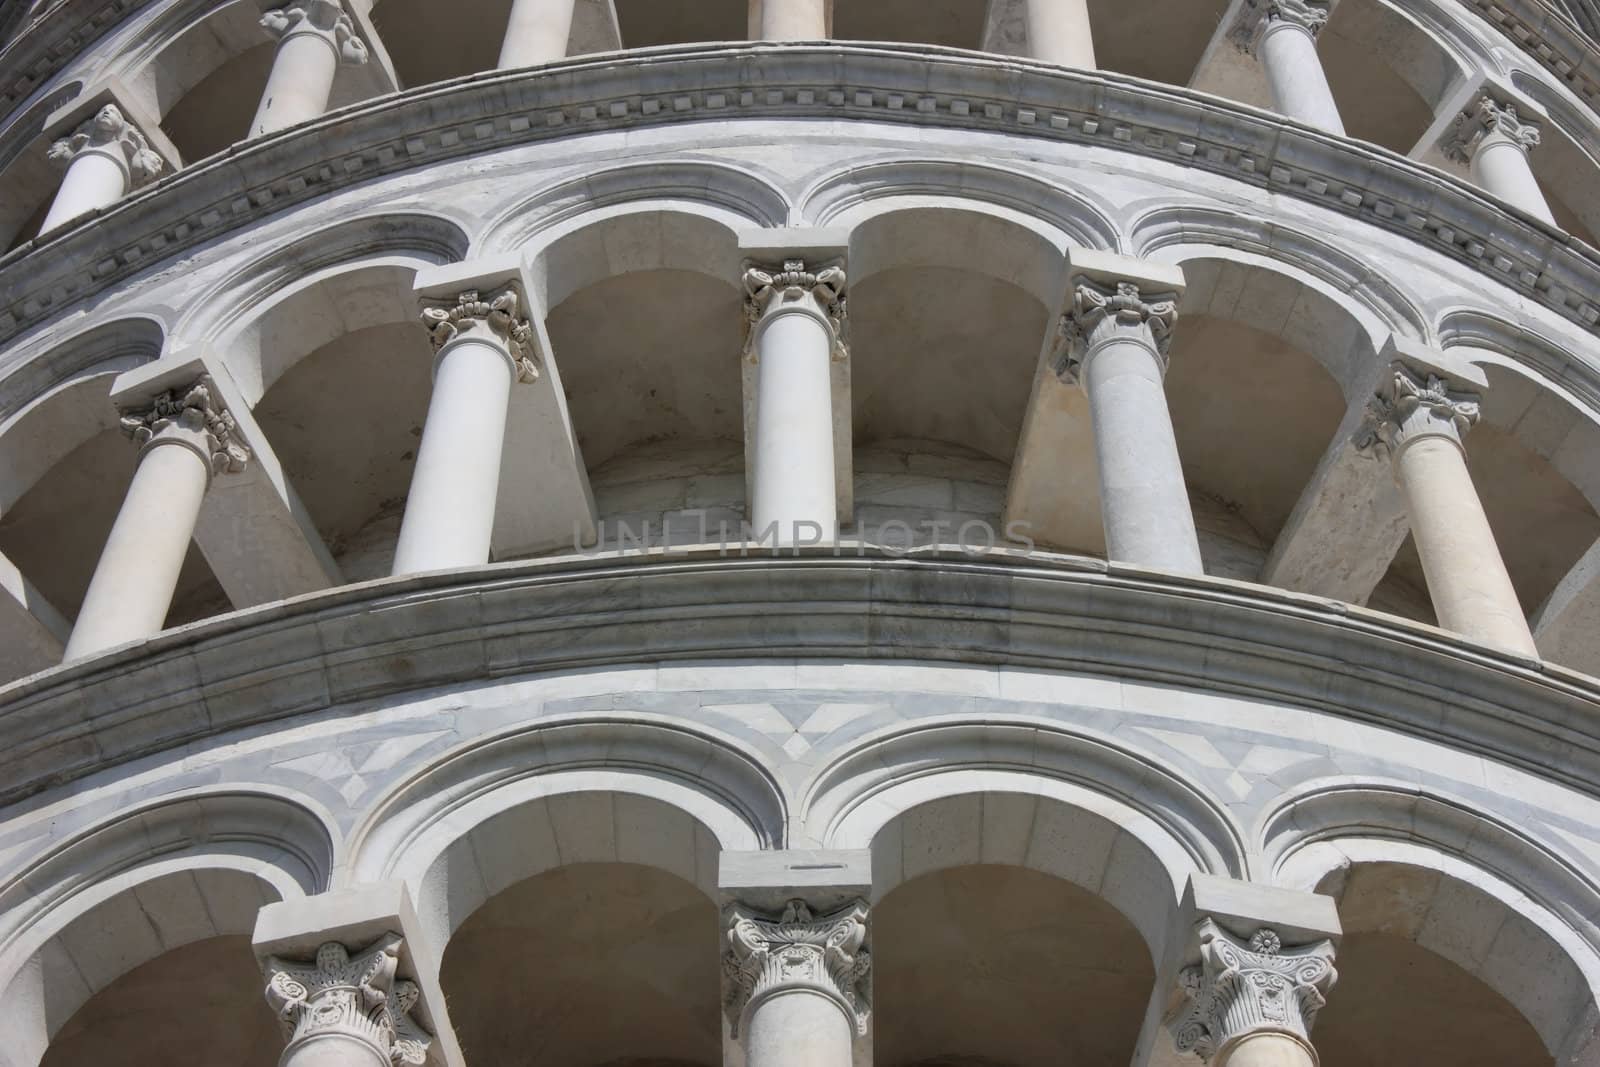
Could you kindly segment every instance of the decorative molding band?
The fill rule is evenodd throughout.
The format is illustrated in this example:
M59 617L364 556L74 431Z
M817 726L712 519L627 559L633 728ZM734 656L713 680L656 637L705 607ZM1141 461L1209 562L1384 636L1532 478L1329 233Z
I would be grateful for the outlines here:
M1207 1064L1253 1034L1276 1033L1292 1038L1310 1050L1309 1032L1337 977L1331 940L1286 950L1277 932L1263 926L1246 941L1233 936L1208 917L1197 924L1201 963L1183 969L1177 978L1185 1003L1171 1025L1178 1052L1194 1052Z
M1471 184L1385 150L1341 139L1262 112L1116 75L943 50L848 45L688 47L620 57L580 58L536 70L492 73L366 102L202 162L0 258L0 343L158 261L295 206L357 183L474 154L579 134L744 116L892 122L1039 138L1129 152L1225 176L1401 234L1476 270L1594 333L1600 328L1600 254L1508 209ZM665 80L684 88L641 94L638 87ZM340 156L327 159L330 132L337 129Z
M390 934L354 955L338 941L321 944L313 961L293 961L268 957L266 999L284 1026L289 1050L307 1040L338 1037L368 1045L380 1059L410 1067L425 1065L431 1037L409 1016L421 993L415 983L394 977L399 963L400 935Z
M857 1036L866 1036L870 1017L870 955L866 947L868 907L861 899L828 915L817 917L803 899L793 899L776 920L735 904L725 910L726 944L723 960L725 1004L732 1036L739 1037L747 1012L771 994L806 989L834 1000L851 1020Z
M341 587L191 624L132 646L32 675L0 690L0 804L199 739L357 702L448 685L629 663L700 659L763 661L772 657L945 662L1060 670L1238 696L1376 724L1521 768L1590 796L1600 796L1600 681L1361 608L1268 588L1177 576L1073 557L970 557L954 552L898 559L804 550L785 556L728 557L714 549L613 559L553 558ZM638 591L625 607L598 592L622 582ZM695 627L661 628L661 618L697 618Z
M1556 16L1539 0L1465 0L1466 6L1498 29L1527 54L1560 79L1584 102L1600 114L1600 53L1581 33Z

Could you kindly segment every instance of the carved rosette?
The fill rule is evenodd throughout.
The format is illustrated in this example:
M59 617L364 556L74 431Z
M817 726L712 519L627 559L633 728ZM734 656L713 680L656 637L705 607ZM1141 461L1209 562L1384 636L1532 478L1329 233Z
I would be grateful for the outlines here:
M143 449L163 439L177 440L204 450L214 474L240 473L251 458L251 452L238 438L236 421L224 406L209 376L203 376L185 390L173 390L160 393L147 408L123 412L120 421L121 430Z
M1267 29L1274 23L1287 23L1299 26L1315 37L1327 23L1329 16L1329 5L1323 0L1247 0L1229 34L1230 39L1239 50L1248 54L1254 54Z
M865 946L867 905L860 900L819 919L802 900L791 900L780 918L770 919L736 905L725 911L726 947L723 957L725 1004L733 1036L737 1037L748 1010L773 992L808 989L834 999L854 1022L857 1035L866 1035L870 1014L870 956Z
M1175 294L1157 294L1147 297L1133 282L1118 282L1112 287L1080 278L1072 295L1071 309L1061 317L1052 365L1057 376L1067 384L1080 384L1086 358L1098 347L1119 337L1137 341L1147 346L1156 354L1164 372L1167 365L1172 332L1177 318L1177 298Z
M754 341L757 324L772 310L808 299L813 300L826 319L831 332L833 357L836 361L848 358L847 278L845 270L836 264L825 266L815 271L809 270L803 260L786 260L781 269L747 263L743 279L746 295L745 306L748 326L745 356L753 361L756 357Z
M92 151L112 157L127 170L130 190L157 178L164 166L162 158L150 148L145 136L128 120L115 104L105 104L92 118L80 125L70 136L54 141L46 157L54 165L65 169L83 153Z
M1396 455L1406 442L1427 436L1446 436L1459 445L1480 416L1480 396L1452 389L1447 381L1434 374L1423 374L1403 365L1395 364L1382 386L1369 402L1365 419L1355 441L1358 448L1375 448Z
M1184 1003L1170 1023L1176 1047L1181 1052L1192 1052L1207 1062L1249 1035L1280 1033L1300 1042L1310 1050L1309 1032L1337 977L1331 940L1285 950L1276 931L1262 928L1244 943L1207 918L1198 925L1201 963L1186 968L1177 976Z
M393 1064L424 1065L432 1037L409 1017L420 995L415 983L395 977L401 937L390 934L353 956L344 945L332 941L321 945L314 961L300 962L271 957L267 961L266 998L284 1026L289 1048L314 1037L341 1036L368 1043Z
M515 367L517 380L526 384L538 381L541 371L541 362L535 333L528 319L521 315L520 296L515 288L508 287L485 296L477 290L462 291L453 303L445 302L424 306L421 318L437 353L457 337L487 334L505 348Z
M1447 158L1458 163L1467 164L1487 140L1497 134L1514 144L1526 153L1541 143L1539 126L1520 117L1514 104L1508 103L1502 104L1485 93L1459 116L1442 148Z
M335 0L296 0L286 6L267 11L260 18L260 25L273 35L281 40L297 33L316 34L332 45L342 62L361 65L368 60L368 49L355 32L352 20Z

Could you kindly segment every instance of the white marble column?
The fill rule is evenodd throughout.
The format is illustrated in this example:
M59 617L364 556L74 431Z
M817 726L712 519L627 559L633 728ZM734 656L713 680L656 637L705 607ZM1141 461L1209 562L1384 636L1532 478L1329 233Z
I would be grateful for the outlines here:
M745 357L756 364L755 440L751 519L758 535L776 524L779 545L814 539L813 533L803 526L797 539L797 524L816 523L826 543L836 539L838 486L835 463L832 362L843 357L846 277L843 268L833 265L811 268L802 260L787 260L780 269L748 264L744 277L750 326Z
M436 350L433 389L393 563L394 575L485 564L489 558L511 389L516 382L536 382L539 373L533 329L522 315L519 291L509 287L493 293L466 290L452 303L426 307L421 316Z
M1528 153L1541 142L1538 125L1520 118L1514 104L1502 104L1484 93L1458 118L1444 147L1445 156L1456 162L1468 164L1474 180L1488 192L1553 226L1557 226L1548 203L1533 174Z
M565 58L574 15L575 0L514 0L497 65L498 69L513 69L548 63Z
M1082 384L1090 401L1108 559L1193 574L1203 573L1195 528L1164 387L1169 342L1177 315L1176 301L1182 277L1169 269L1167 278L1119 277L1114 264L1087 274L1076 269L1055 370L1065 382Z
M335 0L296 0L288 5L262 14L259 24L280 39L271 71L249 131L253 138L317 118L326 111L339 63L366 63L369 51L355 33L350 17Z
M1410 523L1439 625L1472 639L1536 657L1539 653L1467 468L1463 440L1467 431L1479 418L1478 396L1458 391L1436 375L1423 374L1403 364L1395 364L1373 404L1371 440L1387 446L1408 505Z
M410 1015L420 995L417 983L395 977L403 938L389 933L371 945L354 951L336 940L321 944L313 959L301 960L269 956L265 961L267 1000L285 1028L287 1043L279 1067L389 1067L426 1064L431 1037Z
M1283 115L1342 137L1345 130L1317 51L1316 38L1330 16L1326 0L1252 0L1243 6L1239 20L1230 33L1237 47L1259 59L1268 78L1275 109Z
M1034 58L1050 63L1085 69L1095 69L1096 61L1087 0L1026 0L1025 12L1030 54Z
M1246 940L1236 936L1209 917L1197 923L1200 961L1179 971L1178 984L1185 1002L1171 1023L1174 1043L1179 1053L1192 1052L1211 1067L1316 1067L1318 1060L1309 1036L1314 1020L1336 980L1333 942L1326 940L1292 948L1285 947L1275 929L1262 927Z
M827 39L827 0L752 0L759 8L759 39L766 41L818 41Z
M52 164L66 169L62 183L40 228L42 235L79 216L115 203L129 192L159 175L164 165L160 156L150 149L145 137L126 118L115 104L106 104L91 119L80 126L68 137L57 140L51 145L47 157Z
M162 393L148 409L123 415L122 427L141 447L137 468L90 583L64 653L67 662L120 644L152 636L162 630L212 474L242 471L250 453L237 441L232 416L222 407L209 380L202 378L186 391Z
M829 914L817 917L803 899L794 899L774 918L736 904L726 908L723 971L731 1036L743 1043L746 1067L851 1067L855 1039L866 1034L871 1010L868 996L867 905L859 900Z

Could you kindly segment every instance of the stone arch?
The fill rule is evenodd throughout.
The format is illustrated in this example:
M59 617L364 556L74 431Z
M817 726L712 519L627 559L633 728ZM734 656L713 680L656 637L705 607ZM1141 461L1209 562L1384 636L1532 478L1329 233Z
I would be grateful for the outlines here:
M1542 143L1529 154L1531 167L1559 226L1593 247L1600 246L1600 140L1592 114L1570 103L1565 94L1548 86L1544 79L1520 70L1511 74L1512 86L1543 109L1546 117L1539 121Z
M994 792L1013 793L1074 811L1069 817L1094 826L1114 825L1135 855L1158 860L1175 894L1191 872L1246 877L1249 865L1242 834L1217 801L1165 765L1108 740L1023 720L979 723L945 722L880 730L818 770L805 787L799 815L807 840L821 847L851 848L872 846L878 832L904 811L930 801ZM1136 921L1155 919L1155 905L1129 896L1124 912ZM885 892L906 874L890 865L875 893ZM1166 931L1154 922L1140 928L1155 949Z
M452 931L495 893L543 871L580 861L635 863L676 874L715 897L717 851L778 847L783 840L786 808L782 790L756 757L723 738L635 715L624 719L586 719L522 728L454 750L393 789L352 837L349 880L355 883L402 877L413 887L420 919L437 946L446 944Z
M473 256L519 250L529 243L551 240L543 235L605 209L622 209L648 202L692 212L703 207L733 226L778 227L787 224L790 213L789 199L771 179L748 169L714 161L667 161L658 163L628 164L604 169L543 188L492 215L474 242Z
M137 808L67 841L0 888L0 1061L11 1067L28 1067L39 1062L52 1036L91 997L131 970L170 951L218 936L248 936L261 904L324 890L334 862L328 817L303 803L276 795L238 790L169 797Z
M1357 256L1301 231L1263 219L1191 205L1154 207L1137 216L1129 227L1132 254L1180 264L1196 248L1215 258L1232 259L1296 280L1326 306L1358 321L1371 339L1371 350L1379 350L1387 333L1426 342L1431 340L1430 321L1414 298L1371 269ZM1337 381L1343 379L1337 368L1347 363L1328 348L1326 365Z
M1342 896L1360 889L1368 894L1347 924L1346 935L1368 929L1403 937L1451 963L1491 988L1529 1022L1557 1063L1586 1062L1593 1055L1600 985L1599 894L1595 885L1568 861L1524 831L1456 798L1398 783L1337 781L1313 783L1263 816L1261 842L1277 884Z
M1123 241L1115 209L1079 192L1014 169L979 163L895 158L861 163L819 176L799 198L798 215L818 226L859 225L876 214L914 207L947 204L954 199L963 211L986 212L1028 228L1061 248L1071 245L1108 250L1122 251Z

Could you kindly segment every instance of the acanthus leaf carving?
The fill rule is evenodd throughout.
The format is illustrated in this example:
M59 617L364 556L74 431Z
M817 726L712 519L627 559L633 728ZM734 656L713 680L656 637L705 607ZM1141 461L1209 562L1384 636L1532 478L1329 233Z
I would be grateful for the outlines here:
M294 961L270 956L266 962L267 977L266 998L284 1027L289 1047L315 1035L338 1034L370 1044L393 1064L419 1067L426 1062L432 1038L410 1015L421 994L416 983L396 977L402 938L392 933L353 955L343 944L333 941L321 944L313 961Z
M865 902L859 900L818 918L803 900L793 899L776 920L734 904L725 912L724 1003L733 1036L737 1038L749 1009L773 992L798 988L809 989L835 999L853 1021L857 1035L866 1035L870 1017L870 955L866 947L868 909Z
M295 0L285 6L267 11L260 17L259 24L270 33L281 40L296 32L317 34L332 44L343 63L364 64L370 56L365 44L356 33L351 18L335 0Z
M1229 33L1229 38L1239 50L1248 54L1254 54L1267 29L1274 23L1288 23L1299 26L1315 37L1326 24L1330 16L1328 3L1323 0L1247 0Z
M101 107L93 117L83 123L69 136L53 141L46 158L55 165L64 169L86 151L96 151L110 155L127 169L129 188L135 188L156 178L165 166L162 158L150 148L147 139L126 117L117 105L109 103Z
M148 407L123 412L119 421L122 431L142 448L166 434L198 441L208 457L213 474L238 473L244 470L251 457L249 449L239 440L236 420L223 404L209 376L202 376L186 389L165 391L157 395Z
M1365 417L1357 433L1355 444L1358 449L1377 449L1396 454L1405 442L1424 436L1448 436L1459 443L1480 417L1480 396L1456 389L1439 375L1397 363L1391 367L1380 388L1368 401Z
M1208 917L1197 925L1201 962L1183 969L1177 976L1183 1002L1169 1023L1178 1052L1194 1054L1207 1063L1247 1036L1263 1033L1284 1034L1310 1048L1309 1034L1316 1017L1337 979L1331 940L1286 950L1276 930L1260 928L1246 941L1234 936Z
M477 290L465 290L453 301L425 305L421 312L422 323L429 333L434 348L437 352L463 332L475 330L486 330L504 344L514 364L518 381L531 384L540 378L541 362L537 339L530 321L521 314L521 299L517 289L509 286L485 297Z
M746 337L753 337L756 326L772 307L811 298L827 319L832 338L832 356L837 361L848 358L847 274L839 264L826 265L816 270L809 269L803 259L785 260L780 268L747 263L743 278L746 314L749 330ZM753 346L747 345L747 357L754 359Z
M1441 148L1445 156L1453 162L1468 164L1476 153L1491 136L1498 134L1526 152L1541 144L1541 134L1537 124L1521 117L1514 103L1502 103L1484 92L1457 119Z
M1073 290L1070 307L1060 320L1052 363L1053 370L1064 383L1077 384L1081 381L1084 361L1095 346L1119 333L1131 332L1151 346L1165 369L1177 315L1177 299L1175 294L1154 294L1147 297L1135 282L1121 281L1108 285L1080 278Z

